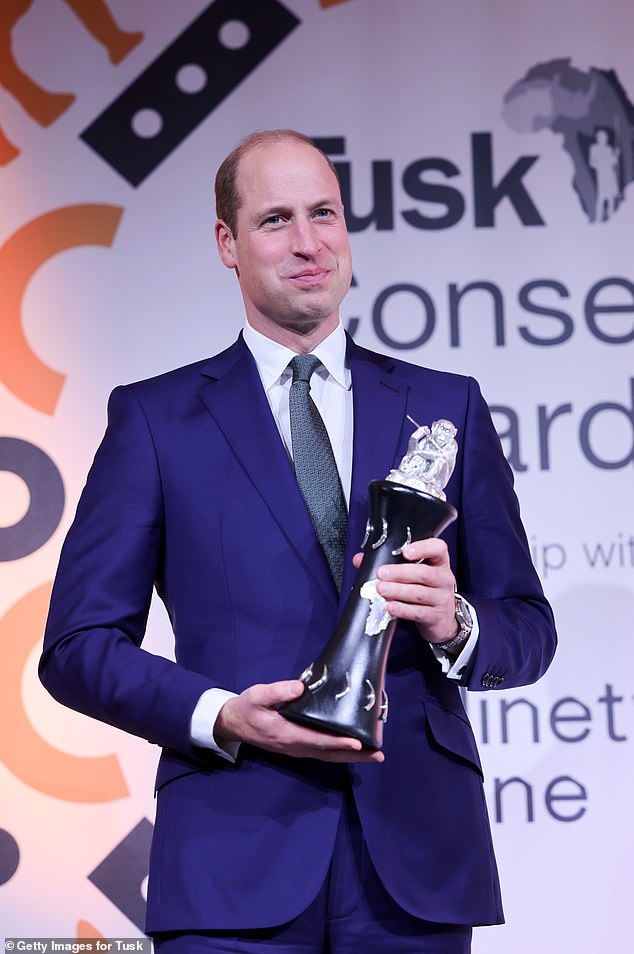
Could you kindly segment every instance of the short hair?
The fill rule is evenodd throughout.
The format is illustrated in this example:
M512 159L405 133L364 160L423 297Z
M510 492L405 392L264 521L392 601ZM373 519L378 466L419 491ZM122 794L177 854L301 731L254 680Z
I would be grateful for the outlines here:
M255 132L245 137L231 153L222 162L217 172L215 181L216 213L217 217L225 222L234 237L237 237L237 216L241 203L238 187L238 176L240 162L245 155L262 145L287 141L300 143L311 147L323 157L335 177L339 181L335 166L327 154L317 147L313 140L303 134L291 129L274 129Z

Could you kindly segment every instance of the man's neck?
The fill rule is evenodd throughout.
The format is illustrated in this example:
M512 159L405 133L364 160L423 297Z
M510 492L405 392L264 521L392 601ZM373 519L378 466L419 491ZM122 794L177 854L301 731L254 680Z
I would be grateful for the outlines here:
M298 325L283 325L273 322L247 316L247 321L256 331L273 341L299 354L310 353L335 330L339 323L339 314L334 314L328 318L312 324Z

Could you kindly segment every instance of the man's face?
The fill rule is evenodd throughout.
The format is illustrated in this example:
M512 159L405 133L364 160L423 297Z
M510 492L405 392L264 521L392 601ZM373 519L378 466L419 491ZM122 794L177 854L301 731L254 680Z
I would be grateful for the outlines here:
M299 142L288 140L261 145L248 152L240 162L237 185L241 203L237 216L237 236L233 236L223 221L215 224L220 258L227 267L236 269L249 322L258 331L285 344L295 335L325 337L337 324L340 304L351 283L351 255L338 182L323 157L311 147Z

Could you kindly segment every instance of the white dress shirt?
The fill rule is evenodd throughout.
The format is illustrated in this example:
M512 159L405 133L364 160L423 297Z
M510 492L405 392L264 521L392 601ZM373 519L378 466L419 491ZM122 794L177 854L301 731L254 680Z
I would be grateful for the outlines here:
M328 432L346 500L349 505L352 469L353 427L353 410L351 373L346 360L346 341L343 327L340 323L335 330L314 349L313 353L320 359L322 366L316 370L311 379L311 396L321 415ZM292 459L289 406L289 394L293 374L287 366L296 353L261 334L247 323L243 331L244 341L254 357L262 384L283 442ZM240 744L225 742L221 748L214 739L213 728L221 706L235 694L221 688L213 688L203 693L194 710L191 722L191 739L194 744L214 750L218 754L234 762ZM459 679L465 671L477 642L478 626L475 611L470 607L474 624L471 636L454 662L441 650L430 646L448 678Z
M346 361L346 340L343 328L340 323L335 330L313 350L313 354L320 359L322 366L315 371L311 379L311 396L325 424L333 451L346 501L349 505L352 468L353 424L353 413L351 373ZM280 434L291 459L292 453L289 406L289 393L293 375L288 365L296 353L264 336L247 324L243 332L245 341L255 360L262 383Z

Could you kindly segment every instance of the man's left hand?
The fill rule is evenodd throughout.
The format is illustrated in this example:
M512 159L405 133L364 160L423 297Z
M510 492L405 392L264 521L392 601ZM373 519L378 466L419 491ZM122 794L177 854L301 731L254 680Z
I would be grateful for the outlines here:
M411 543L403 552L406 562L399 564L384 564L377 572L378 584L377 591L387 602L386 610L395 618L415 622L423 638L432 644L450 640L459 631L455 615L455 579L450 566L448 550L445 542L435 537ZM363 555L359 553L354 558L354 565L359 568Z

